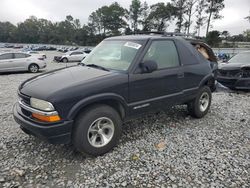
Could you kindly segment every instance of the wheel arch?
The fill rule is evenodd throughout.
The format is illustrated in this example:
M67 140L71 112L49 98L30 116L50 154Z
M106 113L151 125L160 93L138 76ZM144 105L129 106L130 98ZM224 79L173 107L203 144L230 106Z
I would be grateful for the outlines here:
M110 106L116 110L118 110L117 111L121 117L121 119L124 119L126 116L128 107L126 101L120 96L116 94L112 94L111 93L107 94L100 94L89 97L86 98L80 101L72 107L68 115L68 119L74 119L85 109L93 105L100 104L102 104Z
M213 74L210 74L208 75L202 79L199 85L199 89L200 88L204 86L208 86L211 90L212 92L215 91L216 87L215 89L215 79Z

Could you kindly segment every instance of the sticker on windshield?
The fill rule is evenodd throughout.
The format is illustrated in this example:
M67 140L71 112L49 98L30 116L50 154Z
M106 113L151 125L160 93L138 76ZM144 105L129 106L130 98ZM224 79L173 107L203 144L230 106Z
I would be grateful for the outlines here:
M138 50L142 45L132 42L126 42L124 45L124 46L136 49Z

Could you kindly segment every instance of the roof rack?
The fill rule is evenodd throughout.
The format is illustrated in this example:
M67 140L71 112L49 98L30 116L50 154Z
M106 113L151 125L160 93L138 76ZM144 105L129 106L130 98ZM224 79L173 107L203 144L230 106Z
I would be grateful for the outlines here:
M172 32L158 31L141 31L143 32L139 32L135 34L157 34L165 36L178 36L187 37L196 38L194 35L181 33L177 32Z

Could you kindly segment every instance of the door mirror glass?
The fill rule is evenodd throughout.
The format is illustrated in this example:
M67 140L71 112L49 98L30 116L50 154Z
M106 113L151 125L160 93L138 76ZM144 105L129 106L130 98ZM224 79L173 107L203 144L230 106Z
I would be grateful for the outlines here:
M158 66L156 62L152 60L145 60L144 62L140 63L140 66L142 73L151 73L159 68L158 67Z

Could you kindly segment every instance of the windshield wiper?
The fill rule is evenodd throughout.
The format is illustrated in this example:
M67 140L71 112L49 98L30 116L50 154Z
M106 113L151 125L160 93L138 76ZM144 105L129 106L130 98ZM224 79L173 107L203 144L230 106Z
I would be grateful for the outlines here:
M85 64L85 66L97 68L107 71L111 71L110 70L106 68L99 65L93 64Z

